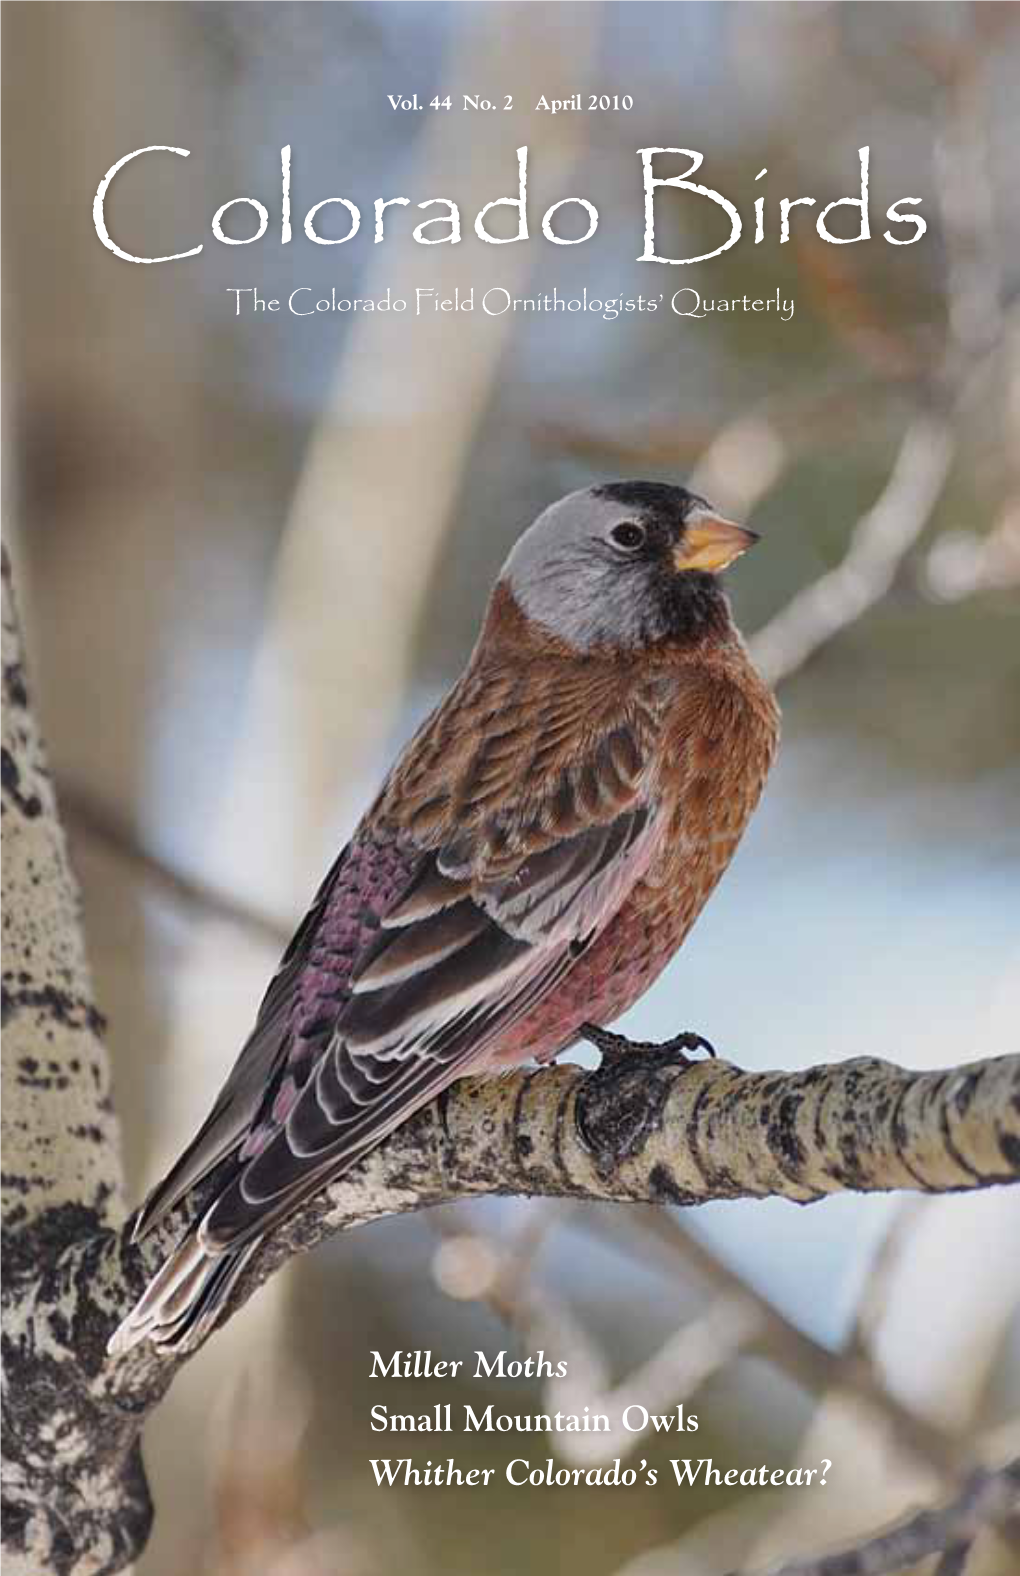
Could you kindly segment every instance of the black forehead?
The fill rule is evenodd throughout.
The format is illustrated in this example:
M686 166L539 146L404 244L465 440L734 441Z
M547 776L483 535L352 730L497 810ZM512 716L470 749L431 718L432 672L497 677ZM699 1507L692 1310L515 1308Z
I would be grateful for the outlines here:
M602 485L593 489L594 496L636 511L647 519L672 525L683 522L692 507L704 504L704 500L680 486L663 483L643 481L622 481Z

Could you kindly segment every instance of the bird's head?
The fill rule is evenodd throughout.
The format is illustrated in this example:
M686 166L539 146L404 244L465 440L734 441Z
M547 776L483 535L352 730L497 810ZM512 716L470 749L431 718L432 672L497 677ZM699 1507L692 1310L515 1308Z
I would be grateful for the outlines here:
M500 576L524 615L579 651L599 646L634 651L671 641L680 643L728 633L731 627L726 599L717 576L758 539L756 533L720 517L705 500L678 486L631 480L575 491L546 509L516 543Z

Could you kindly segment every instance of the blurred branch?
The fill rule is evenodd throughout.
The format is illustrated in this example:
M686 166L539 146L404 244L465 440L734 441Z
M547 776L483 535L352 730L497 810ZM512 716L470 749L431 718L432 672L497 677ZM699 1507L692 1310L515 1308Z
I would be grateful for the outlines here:
M751 641L752 652L763 674L774 685L802 667L810 657L886 595L906 554L921 536L939 499L955 454L956 436L948 419L931 413L916 415L904 436L885 487L873 506L862 516L852 534L849 548L841 563L795 596Z
M71 839L82 837L97 843L170 900L206 918L231 924L261 939L275 950L282 950L290 939L292 927L278 923L266 913L233 897L219 888L186 874L159 857L144 845L133 826L88 791L62 781L60 790L62 811Z
M532 429L535 443L565 449L577 458L635 473L686 466L690 484L724 509L746 516L777 483L795 460L817 448L822 439L835 440L858 415L864 398L874 407L877 385L854 365L842 362L835 368L782 385L749 404L721 427L686 420L679 430L675 420L652 420L634 432L584 423L574 413L561 421L548 417ZM880 387L897 390L911 379L903 372L885 372Z
M956 531L943 533L933 545L923 562L923 585L932 597L942 602L955 602L976 594L1003 591L1020 585L1020 498L1007 505L990 532L984 538L972 532Z
M569 1380L546 1382L549 1408L580 1412L583 1406L610 1413L636 1401L662 1409L692 1397L707 1378L745 1352L770 1360L805 1390L817 1396L838 1387L853 1395L905 1450L946 1478L960 1469L963 1449L936 1424L912 1410L887 1387L857 1325L842 1350L823 1345L786 1316L668 1210L587 1210L583 1217L587 1230L628 1254L692 1274L714 1294L711 1306L685 1325L648 1360L610 1390L608 1369L592 1336L557 1298L535 1288L531 1278L538 1247L563 1212L555 1203L534 1204L524 1227L509 1243L499 1243L487 1232L465 1229L463 1214L448 1224L442 1209L428 1217L443 1239L433 1267L434 1279L447 1296L484 1302L494 1314L517 1331L524 1347L570 1353ZM620 1432L561 1437L556 1450L567 1461L609 1459L638 1446L640 1434ZM869 1274L869 1284L884 1280L886 1260L914 1209L904 1208ZM909 1201L915 1208L924 1202L915 1196Z
M694 1318L683 1324L650 1356L615 1385L598 1343L560 1299L533 1286L528 1275L536 1231L544 1235L556 1206L535 1207L530 1225L509 1245L495 1244L490 1237L451 1228L436 1260L435 1279L449 1295L480 1300L516 1330L525 1348L565 1358L565 1373L545 1380L543 1406L579 1415L586 1407L616 1420L608 1431L560 1435L554 1445L559 1458L573 1465L591 1466L634 1451L652 1425L650 1416L644 1429L624 1428L621 1417L630 1405L664 1410L692 1397L709 1378L760 1341L765 1321L752 1298L730 1296L729 1288ZM633 1212L624 1218L632 1231L635 1223ZM672 1219L664 1212L654 1211L655 1218ZM456 1271L451 1275L452 1255L456 1255Z
M958 40L957 45L943 60L948 112L934 146L936 186L947 261L948 371L951 377L974 355L984 353L998 342L1002 327L1002 271L997 237L996 200L990 175L986 56L976 37Z
M751 646L765 675L775 684L802 666L815 652L886 596L904 559L923 533L940 498L960 443L959 422L976 383L1009 349L995 233L995 203L990 178L984 83L985 57L978 47L959 47L945 58L948 115L934 147L936 189L946 250L947 324L941 360L918 390L923 402L906 430L883 493L856 525L842 563L796 596L754 639ZM1015 512L1006 509L998 527L983 543L979 538L935 543L926 566L934 590L949 599L1013 583L1018 575Z
M942 1553L937 1576L962 1571L971 1545L982 1531L1002 1525L1020 1511L1020 1461L1015 1461L998 1470L979 1469L969 1478L956 1497L940 1509L922 1511L862 1544L838 1553L784 1563L772 1569L769 1576L897 1576L923 1559Z
M899 1201L899 1207L888 1223L870 1264L865 1282L858 1298L852 1327L847 1338L844 1350L849 1359L871 1363L874 1342L886 1315L893 1292L895 1269L926 1205L926 1200L916 1195Z
M586 1331L561 1307L540 1300L530 1328L542 1348L570 1357L564 1377L546 1381L545 1402L554 1410L579 1413L586 1407L609 1416L611 1428L603 1432L563 1434L556 1439L556 1453L566 1462L587 1467L633 1451L653 1427L650 1415L642 1429L623 1427L622 1418L628 1407L643 1406L647 1412L672 1410L678 1403L689 1401L705 1383L752 1346L759 1331L759 1317L749 1302L720 1296L694 1318L682 1324L648 1358L612 1385L602 1355Z
M774 1304L721 1259L671 1212L647 1211L627 1219L626 1234L618 1220L607 1214L600 1228L631 1249L643 1242L666 1252L675 1264L683 1264L718 1293L753 1309L758 1317L758 1333L750 1348L770 1360L800 1386L817 1395L842 1386L883 1422L897 1441L919 1459L945 1475L958 1467L961 1453L958 1445L935 1425L909 1408L889 1390L869 1356L853 1339L844 1350L834 1350L822 1344L786 1316ZM642 1230L634 1234L635 1217Z

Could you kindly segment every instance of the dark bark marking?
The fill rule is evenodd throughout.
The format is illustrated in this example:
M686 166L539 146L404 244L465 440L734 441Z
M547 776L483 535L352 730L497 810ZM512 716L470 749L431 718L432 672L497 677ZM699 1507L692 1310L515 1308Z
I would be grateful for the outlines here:
M938 1116L939 1128L946 1151L960 1170L976 1180L980 1180L982 1174L970 1164L957 1147L950 1127L948 1109L944 1102L939 1105Z
M25 680L23 664L19 661L15 661L3 664L3 683L6 702L16 707L25 708L28 704L28 692Z
M906 1153L909 1136L902 1117L902 1109L911 1086L908 1081L904 1080L894 1106L891 1123L891 1134L898 1159L913 1179L926 1191L930 1191L929 1180L911 1164Z
M681 1206L688 1206L698 1202L696 1196L680 1188L670 1170L664 1163L660 1162L653 1167L649 1176L649 1191L652 1201Z
M1011 1176L1015 1178L1020 1172L1020 1138L1012 1134L1002 1133L997 1136L1000 1152L1010 1168Z
M677 1071L675 1058L665 1058L656 1052L634 1051L606 1059L598 1069L584 1076L577 1094L575 1124L602 1180L607 1180L622 1161L640 1153L652 1132L661 1129L664 1111Z
M0 751L0 784L6 794L26 819L36 819L42 812L43 807L41 798L34 792L26 793L22 790L20 770L10 750L5 745Z
M31 983L31 976L22 971L15 977L9 974L0 988L0 1023L5 1024L17 1011L38 1010L64 1027L75 1029L86 1028L99 1038L105 1033L106 1020L92 1003L52 984L38 986ZM21 1065L25 1065L29 1058L24 1058Z

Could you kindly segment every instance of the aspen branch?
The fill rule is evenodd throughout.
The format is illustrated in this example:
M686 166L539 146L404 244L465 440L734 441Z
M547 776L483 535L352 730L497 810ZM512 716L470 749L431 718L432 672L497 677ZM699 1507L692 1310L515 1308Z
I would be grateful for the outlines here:
M503 1079L464 1079L414 1118L268 1238L227 1309L228 1319L284 1260L342 1230L436 1205L488 1194L691 1205L719 1199L781 1197L804 1205L844 1191L963 1191L1020 1181L1020 1057L1002 1057L939 1072L915 1073L869 1057L792 1073L750 1073L722 1061L685 1065L637 1050L593 1072L570 1065L517 1072ZM60 1262L60 1278L76 1275L75 1261L84 1253L89 1267L80 1292L91 1303L96 1334L107 1336L203 1202L202 1190L140 1246L129 1245L126 1232L72 1247ZM147 1345L102 1368L101 1383L112 1402L143 1409L183 1358Z

